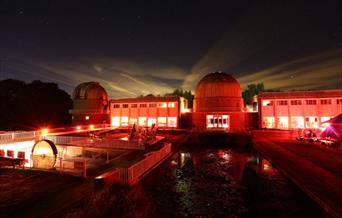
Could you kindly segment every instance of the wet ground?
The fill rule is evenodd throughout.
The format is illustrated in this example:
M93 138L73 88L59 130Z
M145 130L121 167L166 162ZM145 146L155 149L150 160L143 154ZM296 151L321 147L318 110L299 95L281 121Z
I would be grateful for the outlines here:
M116 186L109 190L98 192L86 206L69 214L69 216L79 217L81 216L114 217L327 217L324 211L280 173L268 162L252 152L238 152L228 148L188 148L180 150L149 174L137 185L131 188Z

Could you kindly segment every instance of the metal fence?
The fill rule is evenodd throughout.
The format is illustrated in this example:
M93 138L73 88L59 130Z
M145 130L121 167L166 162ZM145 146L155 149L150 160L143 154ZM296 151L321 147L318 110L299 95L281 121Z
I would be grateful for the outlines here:
M12 132L0 133L0 144L14 142L29 140L32 139L30 140L34 139L39 136L39 132L35 131L27 131L23 132Z
M76 146L90 147L103 148L116 149L137 150L144 150L145 148L144 144L143 143L139 141L135 141L116 139L104 139L87 137L73 136L43 136L40 138L44 139L49 140L55 143L56 144L68 144Z

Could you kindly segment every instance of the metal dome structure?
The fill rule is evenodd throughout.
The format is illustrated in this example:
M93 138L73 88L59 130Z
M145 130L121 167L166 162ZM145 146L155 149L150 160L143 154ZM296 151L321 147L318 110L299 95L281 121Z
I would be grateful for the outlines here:
M222 130L222 129L230 131L243 131L245 128L245 114L243 111L243 102L241 89L240 85L235 78L228 74L221 72L214 72L208 74L201 79L196 86L193 113L193 124L197 129L202 130L208 129L215 130L217 129Z
M98 124L109 123L109 115L108 100L108 96L106 90L97 82L86 82L78 85L75 89L72 96L73 100L73 108L70 112L72 116L72 120L74 125L79 125Z
M108 96L106 90L97 82L86 82L78 85L75 89L73 93L73 99L97 99L108 100Z
M222 72L215 72L207 75L201 79L198 83L196 88L195 95L194 112L217 111L242 111L242 106L243 104L241 90L239 83L230 75Z

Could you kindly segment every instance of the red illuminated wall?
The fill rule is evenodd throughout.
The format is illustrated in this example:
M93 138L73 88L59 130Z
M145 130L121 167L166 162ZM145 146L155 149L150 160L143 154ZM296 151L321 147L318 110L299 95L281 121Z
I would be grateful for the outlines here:
M134 123L139 126L151 126L154 122L156 125L156 127L163 128L178 128L180 124L181 111L184 107L183 103L184 99L180 97L143 97L139 98L117 99L110 100L111 122L112 126L123 127L128 126L132 126Z
M259 94L258 99L260 118L260 128L278 128L282 129L305 128L318 128L324 121L342 113L342 90L322 90L318 91L304 91L282 92L272 92Z

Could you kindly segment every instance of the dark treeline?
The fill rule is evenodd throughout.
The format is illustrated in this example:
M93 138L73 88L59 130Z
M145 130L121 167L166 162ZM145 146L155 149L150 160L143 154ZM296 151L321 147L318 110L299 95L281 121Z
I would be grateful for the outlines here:
M175 89L172 93L168 93L163 96L178 96L183 97L188 100L188 107L191 108L192 108L193 104L194 96L191 91L188 91L180 89Z
M49 127L54 127L70 125L71 121L71 117L68 112L72 107L72 101L69 95L64 91L58 88L57 84L53 83L46 83L39 81L34 81L30 83L26 83L22 81L10 79L0 80L0 102L1 100L0 109L0 130L30 130L48 126Z

